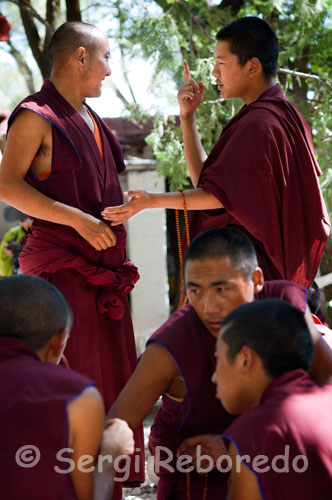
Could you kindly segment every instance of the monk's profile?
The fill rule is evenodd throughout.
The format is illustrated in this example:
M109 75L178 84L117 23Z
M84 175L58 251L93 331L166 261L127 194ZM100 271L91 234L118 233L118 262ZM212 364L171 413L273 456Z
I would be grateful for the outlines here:
M184 83L179 90L178 97L185 155L189 173L194 189L184 192L189 213L190 236L193 237L204 230L213 227L233 226L245 232L253 242L259 263L267 280L284 279L309 287L315 277L327 237L330 231L330 223L317 177L322 174L315 159L309 127L296 107L285 98L279 84L275 81L278 59L278 39L269 25L259 18L250 16L237 19L221 28L216 35L217 42L214 48L215 65L212 72L222 99L240 98L244 105L237 115L225 126L219 139L208 156L201 143L195 120L195 114L204 98L205 86L202 82L196 83L191 77L188 63L184 61ZM122 207L109 207L104 210L104 218L115 223L124 221L142 209L160 207L178 209L184 209L184 202L182 193L157 194L131 190L128 195L132 199Z

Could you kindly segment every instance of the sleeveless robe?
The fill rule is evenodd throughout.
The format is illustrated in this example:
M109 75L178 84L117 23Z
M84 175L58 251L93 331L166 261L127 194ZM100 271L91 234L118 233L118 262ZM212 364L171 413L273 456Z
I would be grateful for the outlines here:
M70 474L59 474L54 469L55 465L64 471L68 465L68 455L61 452L60 460L57 460L57 453L64 448L69 448L69 424L67 410L67 404L80 395L85 388L95 384L84 376L63 367L41 362L35 352L24 343L16 339L0 337L0 408L0 468L1 472L0 491L0 499L51 500L67 499L73 500L77 498ZM38 448L40 453L40 460L34 467L26 468L19 466L15 458L17 450L26 445L32 445ZM24 455L21 459L24 464ZM62 461L67 457L67 462Z
M330 420L332 411L332 385L317 386L306 372L299 368L275 378L263 393L259 406L243 414L224 432L223 437L234 443L240 456L248 455L250 460L243 463L255 474L262 497L266 500L291 500L298 499L317 500L330 499L332 491L332 429ZM255 467L254 458L260 455L266 456L268 461L259 468ZM279 455L287 457L289 453L289 459L280 459L275 463L279 469L285 469L280 473L272 464L273 458ZM300 470L305 467L303 459L295 460L300 455L306 456L308 467L302 472L297 472L297 466ZM268 467L265 471L261 470Z
M224 409L216 397L216 386L212 383L211 378L215 370L216 361L215 357L216 339L206 328L201 321L192 306L189 304L174 313L150 338L147 344L151 342L157 342L163 346L175 360L186 383L187 394L183 402L178 402L163 394L162 405L155 417L151 430L149 442L150 452L157 457L159 452L161 461L168 460L169 453L164 451L159 447L167 447L175 458L167 463L174 468L174 474L162 466L156 471L160 477L157 492L157 500L183 500L186 496L186 474L176 470L177 449L186 438L208 433L221 434L235 418ZM263 291L255 296L255 301L267 298L278 298L290 302L304 313L306 308L306 288L286 281L265 282ZM207 484L208 489L207 500L225 499L227 494L227 486L228 474L217 471L213 471L208 474ZM191 500L202 500L203 491L205 483L205 477L192 471Z
M34 218L33 225L27 237L25 247L20 256L20 265L23 273L36 275L44 278L61 290L71 305L74 315L74 323L65 353L71 368L94 380L104 399L106 412L110 408L135 368L137 360L134 336L127 295L139 277L136 267L126 257L126 232L123 224L112 228L117 238L116 246L98 252L71 227ZM123 204L123 197L118 175L124 168L122 148L104 121L89 109L99 127L103 144L104 162L101 156L92 132L82 117L57 91L51 81L45 81L41 90L22 101L14 110L9 120L9 128L20 109L28 109L42 116L52 124L53 153L51 174L42 181L30 171L26 175L25 181L50 198L76 208L101 220L101 211L106 206ZM144 480L144 446L143 433L141 428L136 434L136 449L141 449L140 472L131 474L130 481L135 484Z
M263 270L266 280L285 279L308 287L312 282L318 269L321 257L330 229L330 222L321 192L318 179L321 172L315 158L309 127L295 106L288 102L282 93L280 86L276 84L265 92L254 102L243 107L240 111L224 128L218 141L205 161L197 186L212 194L222 203L224 208L216 210L191 211L189 220L191 237L211 227L233 226L245 232L253 242L260 266Z

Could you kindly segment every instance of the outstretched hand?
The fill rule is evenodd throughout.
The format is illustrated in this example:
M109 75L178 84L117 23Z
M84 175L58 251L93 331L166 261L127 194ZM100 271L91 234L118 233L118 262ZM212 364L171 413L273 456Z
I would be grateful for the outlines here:
M204 83L200 81L198 84L191 77L189 66L186 60L183 60L183 66L184 82L179 89L177 95L180 108L180 116L183 118L188 118L192 116L201 103L204 97L205 89Z
M214 468L216 467L218 459L223 456L228 455L228 451L221 436L212 434L205 434L189 438L183 441L178 450L178 456L183 455L188 455L192 457L192 464L197 468L204 468L210 465L209 460L203 458L199 461L199 456L206 455L211 458ZM220 466L223 462L222 459Z
M144 209L149 207L149 203L148 203L151 199L151 194L145 191L141 190L142 191L130 191L124 194L125 197L130 198L129 202L122 205L111 207L107 207L101 212L102 217L106 220L111 221L111 226L115 226L120 224L124 222L137 213Z

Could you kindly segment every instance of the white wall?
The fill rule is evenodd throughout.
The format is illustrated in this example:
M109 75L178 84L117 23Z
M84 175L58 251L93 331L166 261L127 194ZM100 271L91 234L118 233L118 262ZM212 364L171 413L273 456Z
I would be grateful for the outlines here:
M129 259L138 267L141 277L131 294L131 308L137 348L139 354L143 351L147 339L169 316L168 281L166 263L166 215L164 209L152 209L143 211L137 214L127 222L128 240L127 246ZM164 179L157 177L155 170L148 170L140 168L137 164L132 165L127 159L127 167L126 182L128 190L141 189L153 192L165 192L165 187Z

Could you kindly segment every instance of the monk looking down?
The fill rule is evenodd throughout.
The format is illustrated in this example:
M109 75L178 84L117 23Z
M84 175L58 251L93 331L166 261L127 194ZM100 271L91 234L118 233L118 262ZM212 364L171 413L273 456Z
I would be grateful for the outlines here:
M136 364L136 351L127 295L138 278L137 268L126 258L126 232L122 224L113 229L101 219L100 212L104 206L123 204L123 198L118 175L124 168L122 151L119 143L103 121L84 102L85 97L100 97L102 81L111 73L109 65L109 45L106 35L96 27L85 23L72 22L63 24L53 35L49 47L52 68L50 80L46 80L40 91L28 97L17 106L9 120L8 136L0 171L0 195L3 200L33 218L33 225L20 258L22 273L38 275L56 285L70 303L74 313L75 321L65 353L71 367L95 381L103 397L106 410L110 407L128 379ZM140 470L129 479L134 482L143 480L144 468L142 460ZM136 449L144 450L142 434L136 442ZM115 492L114 499L121 498L121 492Z
M290 302L300 310L310 325L315 351L311 374L318 382L328 381L332 374L332 352L315 328L306 303L306 289L294 283L281 280L265 282L251 242L244 233L233 228L215 228L203 232L194 238L187 250L184 261L187 294L190 303L176 312L152 335L132 376L111 409L110 416L124 419L134 431L149 413L157 399L162 395L162 406L158 411L151 429L149 444L150 450L155 457L155 469L159 477L157 500L208 500L225 499L227 492L227 475L215 469L210 471L207 477L192 470L189 478L185 471L177 469L177 455L190 455L193 459L189 466L197 465L197 446L201 445L201 455L209 455L214 462L222 455L227 454L221 435L235 418L218 402L211 378L215 370L215 356L216 342L223 320L232 310L245 303L267 298L279 298Z
M0 279L0 404L1 408L0 423L0 439L1 443L0 462L1 475L0 499L49 500L110 500L116 466L115 460L117 456L134 452L134 443L132 433L125 422L118 420L108 421L104 432L104 406L101 396L94 383L86 377L62 366L57 366L69 337L73 319L71 308L59 290L45 280L32 276L17 276ZM100 454L110 456L101 462Z
M241 414L224 433L223 437L227 441L233 464L230 490L227 500L286 500L301 499L314 500L330 498L332 489L332 431L329 417L332 411L332 385L316 385L308 375L313 353L312 340L303 316L298 310L285 302L277 300L266 300L241 306L225 318L216 347L217 365L213 379L217 386L217 394L224 407L233 414Z
M295 106L288 102L275 80L278 57L278 39L267 23L256 17L244 17L229 23L218 32L214 52L215 64L212 74L216 80L221 99L240 98L245 104L238 114L227 124L213 150L207 156L201 143L195 120L195 112L203 101L205 88L203 82L196 83L191 77L188 65L184 61L184 83L178 94L185 155L189 172L194 189L185 191L187 208L191 211L189 219L191 237L210 227L234 226L245 232L253 242L259 263L267 280L284 279L309 287L314 279L326 240L330 230L330 224L318 181L321 171L315 159L309 127ZM142 209L158 207L184 209L182 193L153 194L140 191L130 191L128 195L131 199L125 206L107 208L103 213L105 219L113 221L112 225L123 222Z

